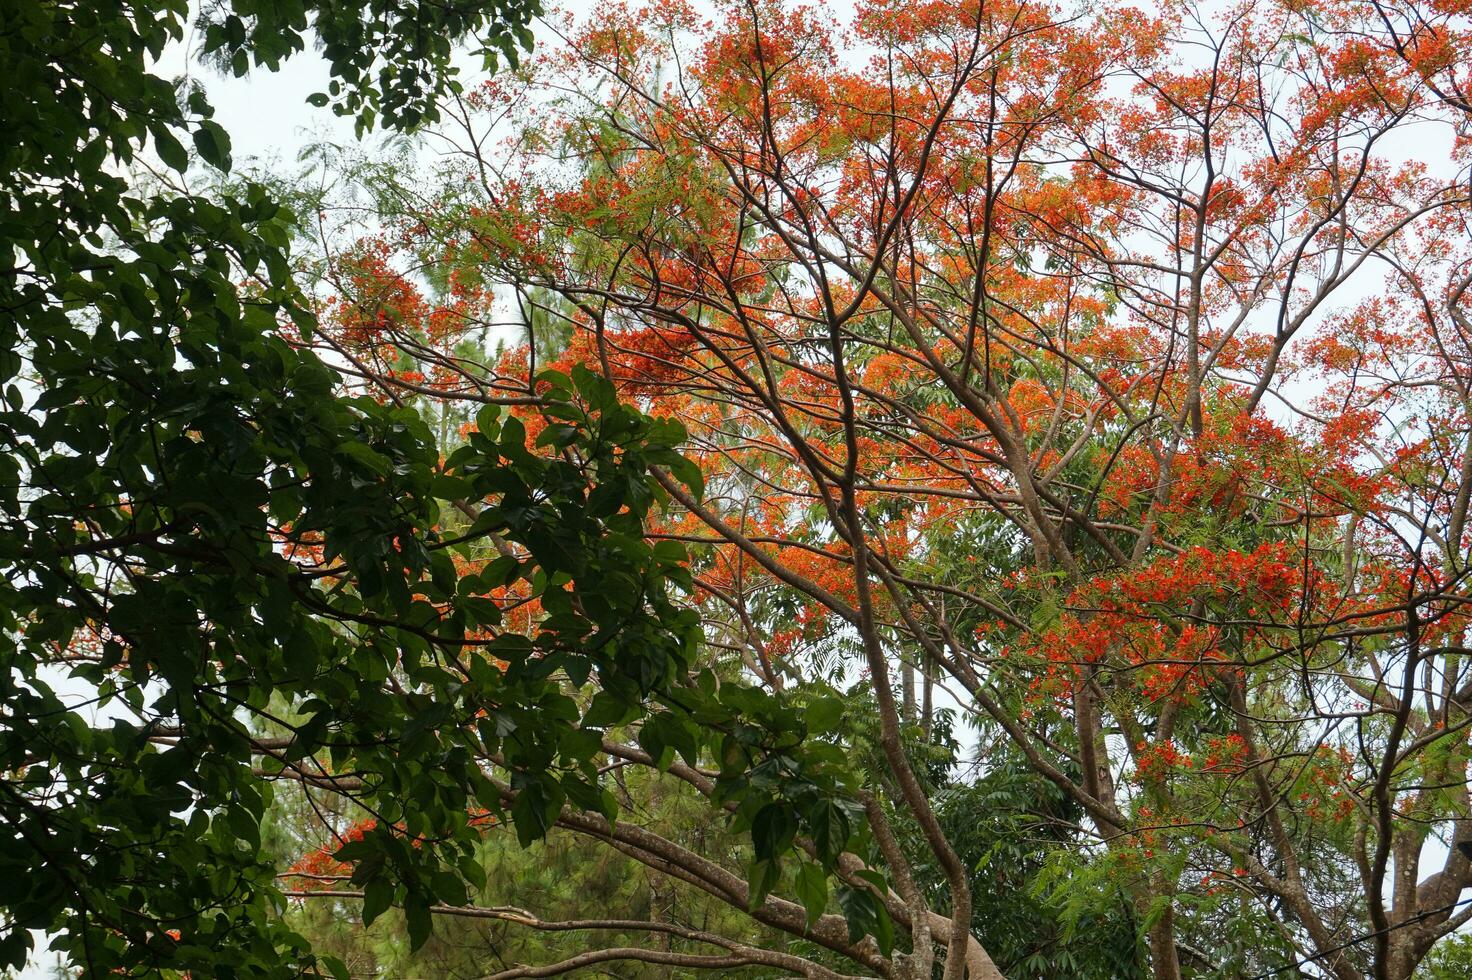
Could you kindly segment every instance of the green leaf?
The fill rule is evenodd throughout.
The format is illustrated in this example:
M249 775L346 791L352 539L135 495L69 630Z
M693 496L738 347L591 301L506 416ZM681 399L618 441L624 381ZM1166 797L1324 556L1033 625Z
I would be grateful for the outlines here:
M594 373L582 364L576 364L572 367L571 379L578 392L590 406L601 412L610 411L617 403L617 393L613 385L602 375Z
M788 804L774 802L763 806L757 813L752 825L752 838L757 858L770 859L779 857L791 848L798 826L796 816Z
M489 438L495 438L500 426L500 417L502 410L501 406L493 404L488 404L479 409L476 415L476 422L477 430Z
M463 906L468 904L469 900L465 884L459 875L449 871L439 871L432 878L432 890L441 903L452 906Z
M809 732L813 734L827 734L837 730L842 719L847 706L841 698L825 695L810 702L803 708L803 717Z
M826 874L820 865L809 862L803 862L798 865L794 879L794 891L807 913L807 924L810 929L826 909L828 896L828 883Z
M520 790L512 805L511 812L520 845L526 847L546 836L554 823L565 795L563 790L554 782L538 779L528 781Z
M688 488L692 496L698 500L702 499L704 494L704 475L699 466L686 457L677 454L668 461L668 469L674 477Z
M416 951L424 946L432 934L432 920L431 903L429 899L416 893L411 893L404 906L404 911L411 951Z
M231 168L231 141L224 129L212 120L201 120L193 134L193 141L202 159L221 170L228 172Z
M628 702L607 690L600 690L594 696L590 706L583 716L582 723L586 728L604 728L622 722L629 713L631 706Z
M161 161L175 171L182 173L188 170L189 162L188 154L184 147L173 135L166 126L160 125L150 129L153 136L155 149Z
M362 909L363 924L368 927L385 911L391 906L395 889L392 884L386 880L376 877L364 886L364 897Z
M450 501L464 500L473 496L474 489L470 481L461 477L437 472L431 479L430 488L432 493L439 499Z
M750 865L748 876L749 885L748 910L757 909L781 879L781 866L779 861L767 859L758 859Z
M335 980L351 980L351 974L344 962L339 958L332 956L325 955L320 957L322 963Z
M838 856L844 850L850 831L847 816L836 803L828 799L820 799L806 812L806 822L813 844L825 866L832 867Z
M361 463L380 476L386 477L392 472L392 463L387 457L361 442L344 442L337 447L337 451L351 457Z

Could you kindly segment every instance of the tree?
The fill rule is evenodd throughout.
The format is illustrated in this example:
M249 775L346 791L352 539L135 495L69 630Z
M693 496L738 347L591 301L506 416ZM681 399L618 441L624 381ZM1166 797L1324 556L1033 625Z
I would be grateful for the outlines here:
M850 752L872 749L859 796L875 849L839 877L885 872L873 893L896 921L906 957L855 962L884 975L987 975L972 858L918 762L943 684L988 733L977 762L1003 771L1017 760L1079 810L1064 910L1105 909L1121 894L1155 976L1239 976L1309 965L1332 976L1402 978L1469 915L1467 593L1469 454L1468 22L1456 3L1306 3L1065 13L1037 3L862 4L850 29L864 56L847 55L821 15L776 2L725 3L709 25L681 3L607 9L514 79L496 78L456 104L462 160L439 185L381 182L382 232L327 248L345 315L321 334L383 396L439 401L447 419L469 392L535 393L540 366L593 369L651 414L681 421L708 488L703 499L656 473L681 508L652 533L688 545L706 632L774 694L809 689L835 661L866 675L877 731L869 742L836 735ZM494 289L515 295L528 343L493 362L458 345L489 320ZM405 264L442 288L433 303L386 309ZM1412 138L1441 140L1452 161L1443 169L1395 152ZM681 854L692 883L732 900L746 882L716 887ZM652 841L639 860L680 862Z

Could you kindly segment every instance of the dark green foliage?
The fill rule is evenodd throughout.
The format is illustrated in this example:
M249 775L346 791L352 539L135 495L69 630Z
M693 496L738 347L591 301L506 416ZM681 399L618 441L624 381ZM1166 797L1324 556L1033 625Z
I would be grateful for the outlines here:
M448 0L409 3L381 0L333 3L314 0L210 0L203 5L204 53L241 77L255 64L273 70L315 36L334 76L327 92L310 95L311 104L331 107L336 114L357 117L360 133L376 123L404 129L438 119L437 99L456 87L451 59L457 43L473 38L475 50L493 71L500 56L515 66L521 49L530 49L533 40L528 24L542 9L538 0Z
M971 865L976 934L1002 971L1013 980L1047 980L1064 976L1081 980L1132 980L1145 977L1135 918L1117 884L1107 876L1092 875L1064 881L1050 862L1061 859L1088 867L1077 829L1083 817L1080 808L1057 787L1031 771L1013 749L994 754L991 769L972 784L950 786L937 798L937 814L959 854Z
M274 922L273 869L258 853L258 823L270 790L253 777L247 719L276 697L345 699L354 718L369 717L392 698L372 688L392 667L428 664L430 647L460 630L463 611L431 623L409 589L437 569L437 452L415 414L337 398L333 371L276 337L281 324L312 325L287 271L290 216L254 185L221 199L138 190L124 174L146 148L174 172L190 165L189 146L209 166L228 169L231 144L200 93L180 94L147 66L183 34L186 3L48 3L0 2L0 243L0 444L0 702L0 903L5 931L0 962L24 963L32 929L48 930L89 974L185 967L211 977L295 972L312 963L301 942ZM444 84L447 47L470 29L495 25L502 35L523 31L531 7L268 3L211 8L224 34L209 36L239 71L252 61L272 67L298 48L314 12L326 44L362 48L335 58L346 107L402 125L424 117ZM268 531L287 522L323 533L355 587L332 595L275 552ZM298 758L326 743L339 719L318 713L296 734ZM393 770L397 790L445 804L423 770ZM374 720L380 739L401 739L405 704Z
M1419 967L1415 974L1416 980L1456 980L1472 975L1472 938L1464 933L1454 933L1441 940Z

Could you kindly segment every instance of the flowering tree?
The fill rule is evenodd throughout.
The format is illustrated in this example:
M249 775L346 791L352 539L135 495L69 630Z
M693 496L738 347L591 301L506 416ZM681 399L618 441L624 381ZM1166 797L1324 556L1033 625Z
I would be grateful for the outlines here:
M703 475L704 497L655 469L675 504L651 534L686 546L709 647L762 689L787 696L854 679L873 723L813 727L865 760L857 796L872 847L833 866L849 897L866 896L899 927L905 956L820 940L864 968L889 975L995 976L984 942L996 878L976 874L954 788L940 791L924 760L942 707L953 703L982 733L976 764L993 775L1013 766L1077 810L1044 863L1070 915L1121 897L1154 976L1235 976L1305 964L1334 977L1407 978L1436 941L1472 917L1462 894L1472 883L1472 688L1467 631L1472 355L1467 11L1455 2L1169 4L1159 15L1113 4L1080 14L1040 3L864 3L842 31L815 11L768 0L719 4L714 21L669 0L643 7L606 6L520 75L493 80L455 104L457 153L431 191L376 172L381 230L344 249L328 236L338 316L323 338L382 397L435 403L448 426L478 397L540 398L542 366L591 369L652 415L679 420ZM659 839L614 845L727 902L772 889ZM524 342L486 355L497 299L513 301ZM720 800L696 756L669 776ZM518 407L530 441L556 446L560 434ZM612 757L648 764L660 755L607 743ZM781 888L813 889L802 872Z

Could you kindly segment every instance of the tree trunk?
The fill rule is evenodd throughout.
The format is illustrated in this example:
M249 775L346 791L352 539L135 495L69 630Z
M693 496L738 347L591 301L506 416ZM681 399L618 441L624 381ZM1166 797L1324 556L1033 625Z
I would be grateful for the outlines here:
M1173 901L1169 901L1163 912L1151 926L1148 933L1148 939L1152 970L1153 980L1181 980L1181 971L1174 933Z

